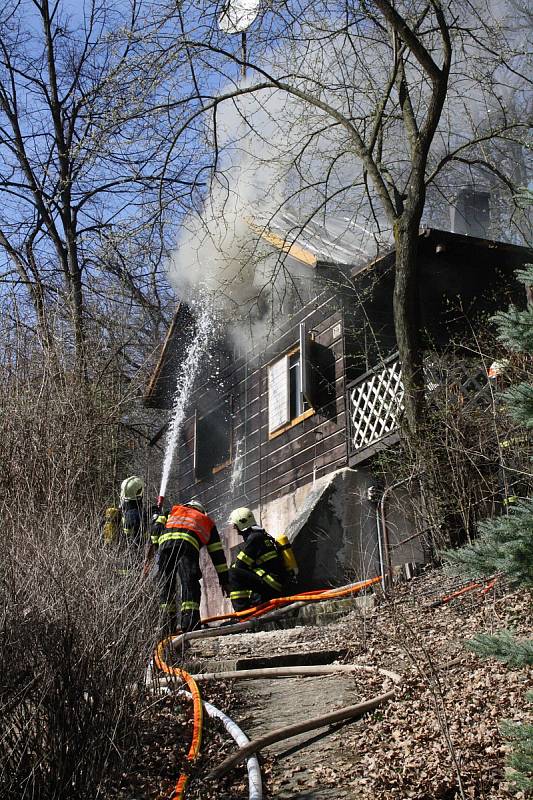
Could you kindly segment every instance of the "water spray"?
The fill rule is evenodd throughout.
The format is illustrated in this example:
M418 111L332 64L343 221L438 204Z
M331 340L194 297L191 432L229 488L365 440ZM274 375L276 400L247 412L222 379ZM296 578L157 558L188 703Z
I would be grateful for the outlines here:
M196 319L196 331L179 369L176 384L172 413L166 438L165 450L159 494L157 500L158 512L162 510L174 455L190 397L194 386L202 356L206 353L215 330L212 311L207 293L203 291L199 305L199 313Z

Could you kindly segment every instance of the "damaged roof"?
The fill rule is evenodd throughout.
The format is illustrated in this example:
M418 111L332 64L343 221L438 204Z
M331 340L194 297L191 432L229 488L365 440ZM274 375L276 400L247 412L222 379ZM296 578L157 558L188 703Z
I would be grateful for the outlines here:
M168 331L161 348L159 357L150 379L144 398L144 406L151 408L168 408L168 398L172 398L175 390L177 369L195 332L195 318L193 313L186 303L179 301Z
M264 225L260 226L256 223L253 229L260 233L265 240L294 256L293 249L305 252L315 267L318 262L342 265L353 265L367 262L378 249L378 244L372 232L347 217L332 215L318 222L314 219L303 221L290 211L280 210L275 214L275 219ZM269 234L276 237L283 246L269 238Z

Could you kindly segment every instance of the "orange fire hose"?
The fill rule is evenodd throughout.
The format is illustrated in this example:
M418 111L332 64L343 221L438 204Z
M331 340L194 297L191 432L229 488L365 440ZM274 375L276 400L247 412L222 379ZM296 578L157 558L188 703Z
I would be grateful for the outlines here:
M241 618L249 616L251 611L270 610L271 604L272 601L265 601L265 602L257 606L237 612L231 612L221 615L209 617L201 620L202 624L219 621L232 618ZM317 590L309 590L305 595L321 595L325 592L332 591L325 589L319 589ZM288 602L292 602L292 598L296 596L288 596L284 598L275 598L278 600L285 600Z
M261 616L268 611L287 604L300 601L313 602L324 600L341 598L356 593L377 583L381 582L383 577L379 576L339 590L332 589L314 590L290 596L272 599L255 607L249 608L239 612L235 612L203 619L202 624L228 619L239 619L244 621Z
M458 590L437 600L431 604L432 608L445 604L454 599L472 591L479 589L482 595L486 594L489 590L493 588L498 578L498 576L488 580L489 581L485 586L483 582L472 582Z
M495 577L497 578L492 579L480 592L481 595L487 594L494 586L499 578Z
M324 600L340 598L358 592L367 587L381 581L381 576L380 577L368 580L346 589L338 590L327 590L319 594L313 592L309 593L303 593L286 598L275 598L269 602L268 609L260 609L258 610L248 609L249 616L244 619L256 618L263 615L268 610L273 609L289 603L300 601L313 602Z
M180 668L176 668L168 665L164 659L164 651L167 643L171 641L172 637L167 637L158 643L154 655L154 662L157 668L167 675L171 675L182 679L188 686L192 696L193 702L193 734L191 744L187 756L188 762L194 762L198 756L201 746L203 722L203 707L200 692L197 684L190 674ZM190 777L184 772L182 772L170 796L170 800L182 800Z

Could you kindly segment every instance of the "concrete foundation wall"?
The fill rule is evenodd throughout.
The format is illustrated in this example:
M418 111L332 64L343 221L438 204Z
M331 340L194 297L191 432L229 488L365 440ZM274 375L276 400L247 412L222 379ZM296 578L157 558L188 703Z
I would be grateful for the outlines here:
M299 579L302 588L316 588L341 585L348 582L379 574L379 558L373 509L366 499L367 488L374 482L372 476L367 470L343 468L318 481L311 488L297 515L292 519L286 529L286 533L292 543L300 569Z
M382 526L378 505L367 498L368 489L377 483L369 468L360 467L356 469L344 468L299 488L294 492L272 502L262 509L262 524L271 533L285 532L292 544L300 569L300 584L302 588L318 588L326 586L336 586L381 574L381 568L378 533ZM407 544L398 547L398 543L416 533L405 488L400 487L389 495L385 508L391 565L396 566L409 562L424 563L426 555L419 539L414 538Z
M343 468L272 501L262 507L261 514L257 508L253 509L258 521L272 536L284 532L291 541L299 567L299 589L326 588L381 575L381 564L378 537L378 505L368 500L368 488L377 484L370 470L363 468ZM392 566L408 562L423 563L427 558L418 538L398 548L397 543L416 534L414 523L409 515L406 491L400 487L391 493L386 504L386 520ZM202 600L202 617L231 611L230 603L222 597L215 572L206 553L202 552L202 567L205 587ZM242 540L232 529L220 526L228 561L232 551Z

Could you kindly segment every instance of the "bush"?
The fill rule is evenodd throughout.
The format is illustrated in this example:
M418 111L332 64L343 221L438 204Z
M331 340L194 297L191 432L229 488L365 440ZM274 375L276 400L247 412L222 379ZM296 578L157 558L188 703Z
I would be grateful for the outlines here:
M68 345L53 360L45 361L36 336L20 327L6 330L0 372L0 415L3 433L0 443L0 518L2 525L0 544L0 716L3 725L0 740L0 797L4 800L65 800L96 797L105 776L119 766L122 754L136 736L145 704L143 676L155 637L157 617L152 588L140 578L139 555L104 548L100 529L103 509L108 504L129 454L120 426L121 416L131 404L118 373L106 363L93 365L94 380L84 384L68 367ZM122 575L124 566L130 566L129 574Z
M0 546L2 606L0 633L0 710L5 732L0 740L0 796L6 800L24 797L52 800L95 797L104 775L120 761L121 753L135 737L144 703L143 676L150 653L157 615L135 562L127 576L117 576L117 566L125 558L103 551L97 526L82 518L29 516L12 529Z

